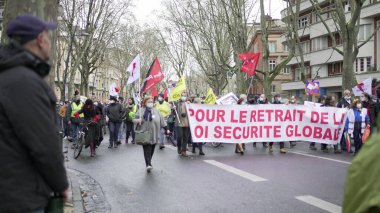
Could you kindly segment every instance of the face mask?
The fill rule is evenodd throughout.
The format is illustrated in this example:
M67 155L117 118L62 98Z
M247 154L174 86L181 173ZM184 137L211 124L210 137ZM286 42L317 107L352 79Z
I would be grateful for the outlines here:
M147 108L153 108L153 103L147 103Z
M293 103L296 101L292 100L289 102Z
M365 97L361 97L361 101L363 102L367 100L366 99Z
M186 101L188 99L185 97L181 97L182 102L183 101Z
M110 100L110 104L114 104L116 102L114 100Z
M278 98L278 102L281 102L282 100L282 98Z
M98 102L94 102L94 105L97 106L98 106Z
M351 98L351 96L345 96L346 101L347 100L350 100Z
M356 105L358 109L361 109L362 108L362 104L358 104Z
M159 102L162 102L163 100L162 96L161 98L160 96L158 99Z
M262 101L263 101L263 98L260 97L259 100Z

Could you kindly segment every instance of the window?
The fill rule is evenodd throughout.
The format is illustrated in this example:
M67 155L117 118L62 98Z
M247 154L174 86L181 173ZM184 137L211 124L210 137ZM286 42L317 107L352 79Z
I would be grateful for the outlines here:
M372 31L372 26L369 24L365 25L361 25L359 28L358 39L360 41L364 41L369 38L372 34L373 30Z
M285 67L283 70L283 74L290 74L290 69L291 71L290 67Z
M338 62L328 64L328 74L329 76L340 75L342 73L343 63L342 61Z
M327 13L323 13L319 15L321 16L323 20L327 20L330 16L330 13L326 12ZM315 23L321 22L321 20L318 14L316 12L314 15L315 19L314 17Z
M309 23L309 17L307 16L303 16L305 17L300 17L298 21L299 27L299 28L303 28L307 26Z
M364 57L362 58L357 58L355 62L355 71L356 73L360 73L364 72L371 71L371 57Z
M289 52L289 49L287 44L283 44L283 52Z
M312 39L312 50L314 51L323 50L321 49L326 49L328 45L327 38L328 37L322 36L324 37L320 37Z
M344 3L345 12L347 12L351 11L351 8L349 2L348 1Z
M274 93L276 92L276 85L273 85L272 83L271 88L271 92Z
M275 53L276 51L276 42L272 41L271 40L268 44L270 54L271 53Z
M274 60L269 60L269 70L272 71L275 69L276 65L276 61Z

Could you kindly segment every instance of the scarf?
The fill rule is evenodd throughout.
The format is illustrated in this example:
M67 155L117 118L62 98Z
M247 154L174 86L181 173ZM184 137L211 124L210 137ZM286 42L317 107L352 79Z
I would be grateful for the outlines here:
M152 121L152 110L147 108L146 108L144 112L144 113L143 117L145 121Z

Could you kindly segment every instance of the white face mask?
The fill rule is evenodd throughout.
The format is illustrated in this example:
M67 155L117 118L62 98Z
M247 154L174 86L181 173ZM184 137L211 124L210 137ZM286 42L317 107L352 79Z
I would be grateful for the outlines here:
M361 109L362 108L362 104L358 104L356 105L358 109Z
M97 106L98 106L98 102L94 102L94 105Z
M109 100L111 101L108 103L113 104L116 102L114 100Z
M163 100L163 98L162 97L158 97L158 101L162 102Z
M366 101L366 98L365 97L361 97L361 101Z
M183 101L186 101L188 99L185 97L181 97L182 102Z
M147 103L146 107L147 105L147 108L153 108L153 103Z

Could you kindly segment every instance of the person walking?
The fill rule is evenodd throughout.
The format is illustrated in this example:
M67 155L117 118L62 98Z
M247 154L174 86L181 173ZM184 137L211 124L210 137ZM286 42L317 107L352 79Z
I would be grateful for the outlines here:
M155 108L159 111L161 115L164 119L166 122L171 112L170 106L169 103L164 100L164 94L160 93L158 97L158 101L155 105ZM164 147L165 148L164 142L165 138L165 131L166 130L162 129L160 131L160 143L159 147L161 151Z
M121 141L123 140L123 134L126 130L126 127L124 122L122 122L119 129L117 141L117 145L121 145ZM123 109L125 108L124 98L122 97L118 97L118 103L122 105ZM124 112L122 119L124 120L125 118L125 114Z
M350 136L354 140L355 152L356 155L359 151L362 145L362 134L363 134L366 127L370 127L370 119L368 115L367 109L362 107L362 103L357 99L355 99L352 103L351 108L348 112L347 114L347 118L345 128Z
M268 104L268 101L265 95L266 94L261 94L257 102L259 104ZM264 142L262 143L264 148L268 148L268 146L267 142ZM256 142L254 142L253 145L253 147L256 147Z
M192 153L196 153L195 148L198 147L199 151L199 155L203 156L204 155L206 154L203 151L203 143L201 142L193 142L192 145L193 143L192 148ZM196 97L195 99L194 97L194 103L199 104L203 104L200 102L202 102L201 98ZM191 140L191 136L190 134L190 139L188 140Z
M68 135L69 137L68 126L68 121L66 115L67 110L68 106L68 102L65 101L61 107L59 113L61 120L63 131L63 135L64 139L67 139Z
M274 94L274 100L272 104L282 104L280 95L276 94L275 96ZM280 146L280 153L281 153L285 154L286 152L286 150L284 146L284 142L279 142ZM270 142L269 145L269 152L272 153L273 151L273 142Z
M106 114L109 120L108 119L108 124L110 135L110 144L108 148L117 148L118 146L117 142L118 138L119 129L120 129L122 122L123 115L124 111L122 106L119 102L118 104L116 97L111 96L110 99L110 103L108 107L107 106Z
M332 96L327 96L324 101L324 104L320 106L323 107L335 107L335 105L334 100ZM326 153L330 152L329 151L327 147L327 144L323 143L321 145L321 150ZM336 154L340 154L341 152L342 151L338 149L338 144L337 144L335 145L334 146L334 153Z
M52 193L56 193L67 199L69 194L67 176L64 164L62 150L62 143L56 123L57 116L56 109L56 99L54 92L44 80L50 71L49 59L51 48L51 41L48 30L56 29L57 25L53 23L45 22L36 17L28 15L22 15L10 20L5 29L5 33L10 38L10 43L1 47L0 52L0 162L0 187L1 191L0 198L0 212L21 212L25 213L44 212Z
M175 107L178 113L178 118L176 115L176 119L175 123L177 130L176 134L177 138L177 150L178 154L184 157L187 157L186 151L187 149L187 145L189 141L190 134L190 130L188 116L186 107L187 99L187 93L188 92L184 91L179 101L175 105Z
M127 103L127 105L125 111L125 117L124 121L126 125L126 136L125 143L128 144L129 137L132 136L132 140L131 143L134 144L135 144L135 134L133 120L137 111L137 106L136 106L133 98L128 98Z
M235 153L243 155L244 153L244 148L245 148L242 143L236 143L235 146ZM239 105L243 105L245 104L245 100L244 95L242 98L242 95L241 95L237 103Z
M74 100L69 106L67 110L66 116L68 121L68 124L71 125L72 136L71 137L73 141L71 148L74 149L78 139L78 136L79 126L84 116L83 114L80 114L79 117L75 117L74 114L79 111L83 107L83 103L81 102L80 97L78 94L77 96L75 96Z
M135 129L139 128L142 130L151 132L152 138L151 143L143 146L144 157L147 171L149 174L153 168L152 163L151 163L155 148L160 138L160 131L162 127L169 133L167 129L166 123L159 111L154 108L154 100L152 96L148 96L144 98L142 108L139 109L135 116L135 118L133 121L135 125Z

